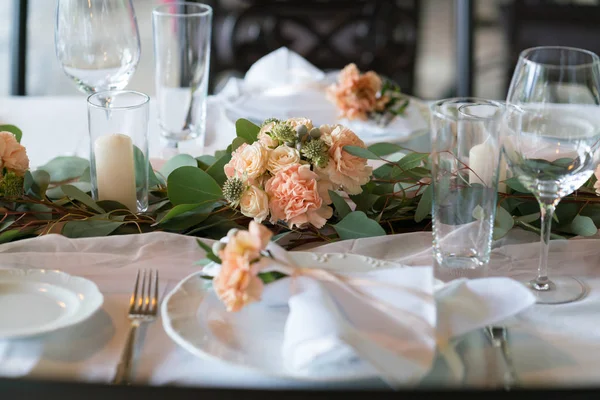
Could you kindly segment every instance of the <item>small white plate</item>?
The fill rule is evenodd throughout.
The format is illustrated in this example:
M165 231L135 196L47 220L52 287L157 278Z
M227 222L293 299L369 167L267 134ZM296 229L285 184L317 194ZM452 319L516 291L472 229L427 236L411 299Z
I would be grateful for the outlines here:
M271 376L291 379L333 382L341 382L359 379L369 379L377 377L372 371L361 371L333 370L315 377L295 375L284 367L281 352L284 328L288 313L288 308L271 306L265 301L248 305L240 312L232 313L227 311L212 289L212 281L201 278L201 271L184 278L165 298L161 307L163 325L166 332L174 341L195 356L202 358L222 361ZM299 265L308 266L317 264L321 268L351 272L364 272L376 269L398 267L399 264L358 255L334 253L327 254L304 252L289 252L290 257Z
M33 269L2 269L0 273L0 339L13 339L38 335L76 324L90 317L103 303L103 297L95 284L87 279L72 276L63 272L55 270Z

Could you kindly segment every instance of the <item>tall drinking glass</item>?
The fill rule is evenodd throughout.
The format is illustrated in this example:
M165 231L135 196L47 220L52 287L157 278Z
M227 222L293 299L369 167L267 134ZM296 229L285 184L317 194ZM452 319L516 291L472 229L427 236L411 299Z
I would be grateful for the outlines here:
M105 91L96 93L88 97L88 118L90 141L90 169L92 192L92 197L98 201L115 201L120 203L132 212L142 212L148 208L149 167L148 156L148 137L149 97L143 93L132 91Z
M155 63L155 80L158 105L158 117L162 135L175 145L179 141L199 138L204 142L206 113L206 105L209 75L211 32L213 11L210 6L192 2L176 2L156 7L153 11L153 28Z
M141 50L137 23L132 0L95 0L91 1L73 0L58 0L56 14L55 37L55 49L58 60L67 76L72 79L80 90L87 94L104 90L122 89L126 87L139 62Z
M541 216L541 249L537 277L526 283L537 297L538 303L553 304L572 302L582 297L586 289L578 279L566 276L548 277L548 252L552 221L555 209L562 198L577 189L591 177L598 160L598 146L600 139L600 58L595 54L586 50L564 47L538 47L524 50L520 55L511 83L507 98L507 134L503 148L508 163L516 177L539 201Z
M480 277L486 274L490 256L493 229L496 210L500 155L499 129L504 106L497 102L474 98L454 98L438 101L432 105L432 195L433 243L435 272L437 277L443 280L447 280L459 277Z

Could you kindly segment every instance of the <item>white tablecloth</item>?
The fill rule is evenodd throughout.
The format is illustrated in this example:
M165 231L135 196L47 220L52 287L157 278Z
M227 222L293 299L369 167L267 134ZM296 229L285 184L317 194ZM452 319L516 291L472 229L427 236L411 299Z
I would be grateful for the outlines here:
M35 339L0 342L0 376L18 376L107 382L111 378L124 342L128 326L126 311L130 290L138 267L154 267L160 270L163 294L195 269L194 261L202 257L193 238L161 233L123 237L70 240L57 236L38 238L0 246L0 267L58 268L94 280L106 297L102 311L78 326ZM552 242L551 274L569 273L583 276L590 289L589 295L582 301L566 305L538 306L511 321L512 348L519 376L525 384L559 385L596 384L600 381L600 359L597 355L600 345L600 248L597 239ZM0 122L21 126L33 168L56 156L76 154L88 158L86 105L85 96L54 98L0 98ZM139 382L154 384L181 384L236 387L335 387L327 384L314 384L271 378L217 362L197 359L174 344L163 331L161 321L156 321L146 330L136 376ZM353 241L341 242L320 247L318 251L357 253L414 264L430 261L431 233L416 233ZM478 331L462 339L457 346L466 366L465 383L479 386L498 384L501 373L501 359ZM492 274L533 277L537 266L538 244L522 244L535 239L535 235L525 235L494 250L491 268ZM210 97L206 146L197 141L181 144L181 151L196 155L225 148L234 135L234 124L224 116L214 98ZM152 107L149 132L151 158L169 157L163 148ZM461 384L451 381L444 362L439 360L423 384ZM384 387L380 380L346 383L344 387ZM412 148L423 151L428 145L421 137Z

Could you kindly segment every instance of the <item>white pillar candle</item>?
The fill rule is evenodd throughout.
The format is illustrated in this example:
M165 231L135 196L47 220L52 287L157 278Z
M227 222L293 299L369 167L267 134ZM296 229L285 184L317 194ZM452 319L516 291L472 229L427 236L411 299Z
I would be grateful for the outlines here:
M472 147L469 153L469 180L470 184L477 183L490 187L492 183L492 179L496 171L494 167L496 164L492 158L494 151L493 147L487 143L483 143ZM506 184L502 182L506 180L507 170L507 166L503 156L500 160L498 182L498 192L506 193Z
M112 134L99 137L94 144L96 173L98 196L98 200L110 200L119 202L124 205L131 211L136 212L137 208L134 155L133 150L133 144L130 137L122 134Z

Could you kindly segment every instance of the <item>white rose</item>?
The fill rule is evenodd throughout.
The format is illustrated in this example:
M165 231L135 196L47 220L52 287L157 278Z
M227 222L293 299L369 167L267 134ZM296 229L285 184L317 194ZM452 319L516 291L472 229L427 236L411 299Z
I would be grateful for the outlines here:
M294 148L284 145L282 145L271 151L268 161L267 166L267 170L273 175L277 174L277 172L284 168L289 166L300 162L300 155L298 151Z
M256 222L260 223L268 217L269 211L269 202L268 195L264 191L257 187L252 185L244 193L240 201L240 210L242 214L248 217L253 218Z

